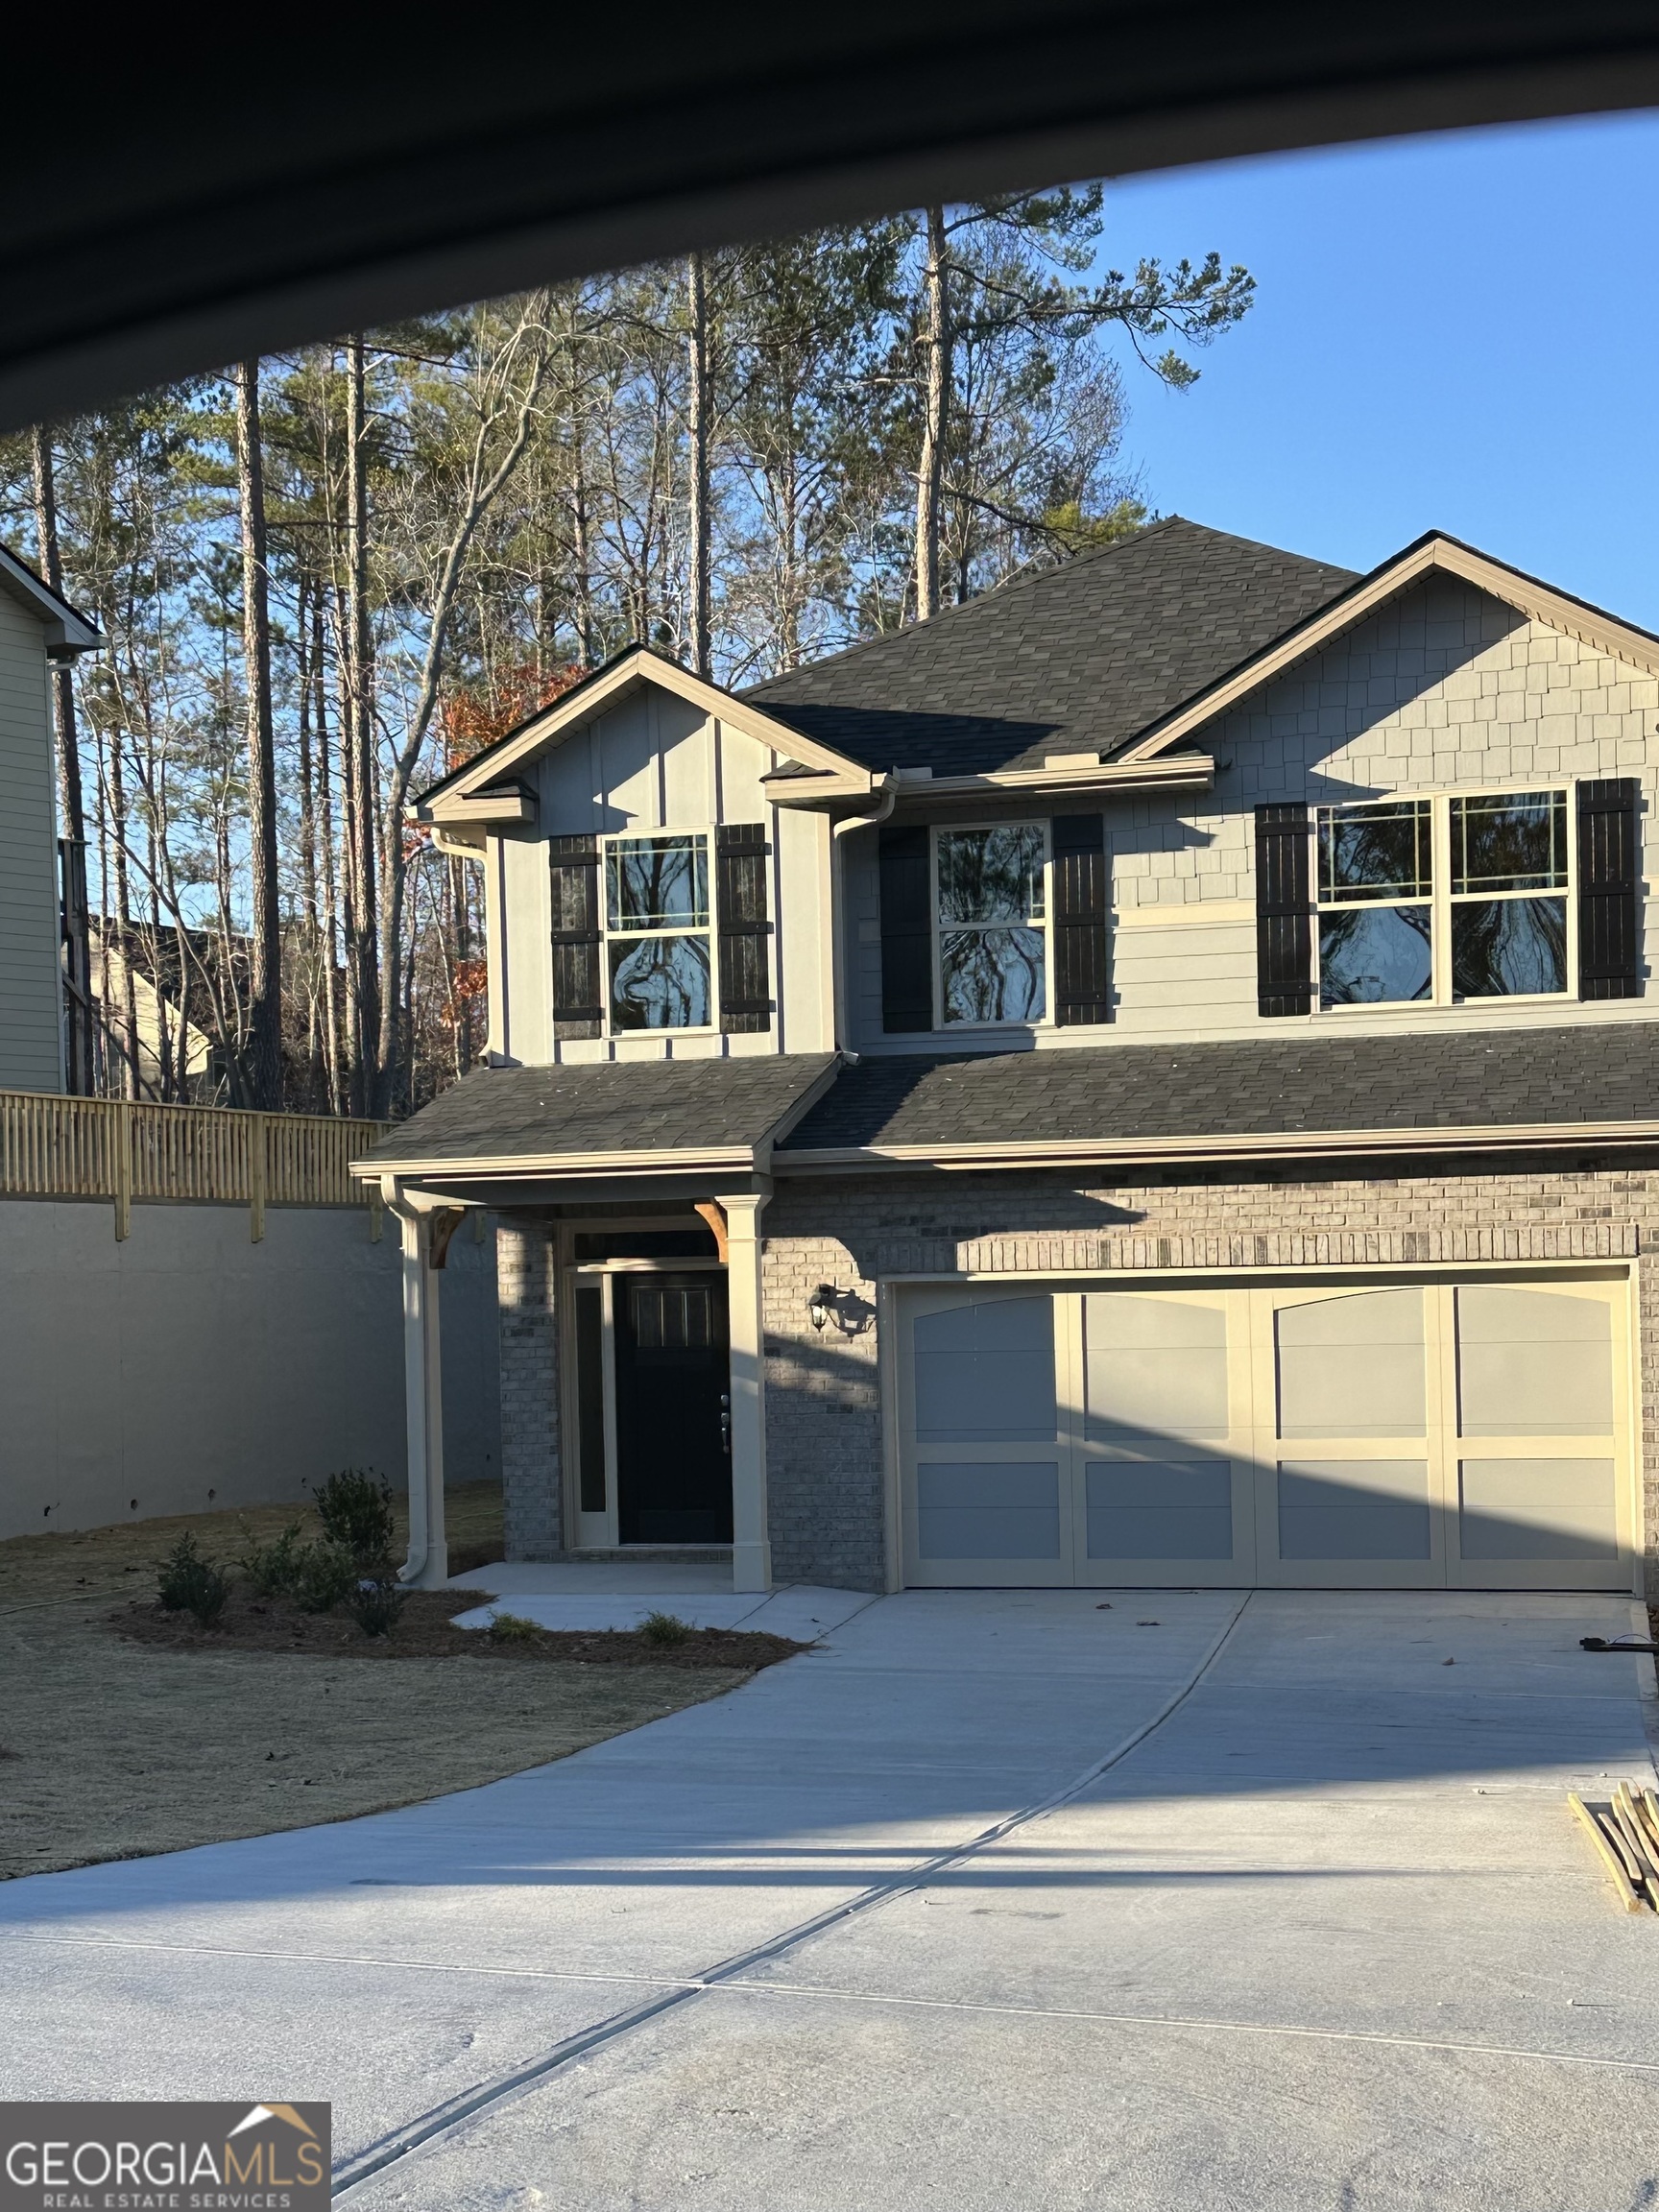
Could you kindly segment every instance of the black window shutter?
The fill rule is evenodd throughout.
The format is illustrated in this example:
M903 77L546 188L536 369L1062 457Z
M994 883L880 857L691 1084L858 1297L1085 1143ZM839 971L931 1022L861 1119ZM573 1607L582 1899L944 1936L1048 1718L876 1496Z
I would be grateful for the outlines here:
M591 834L556 836L549 839L552 891L553 1007L555 1039L591 1038L603 1034L604 1004L599 917L599 854L597 838Z
M882 1025L885 1032L929 1031L933 1025L932 937L929 838L926 827L884 827L878 832L882 1006Z
M763 825L722 825L715 832L716 923L718 934L720 1026L723 1033L757 1032L769 1029L773 1005L768 989L767 938L769 934L766 860L769 849Z
M1639 896L1641 872L1640 786L1634 777L1588 781L1577 785L1576 856L1578 907L1579 998L1590 1000L1641 997Z
M1259 1014L1267 1018L1306 1015L1311 1011L1312 950L1309 809L1302 804L1258 805L1255 812L1257 930Z
M1111 1020L1108 933L1108 880L1103 816L1097 813L1054 817L1050 829L1054 911L1055 1020L1059 1025L1100 1024Z

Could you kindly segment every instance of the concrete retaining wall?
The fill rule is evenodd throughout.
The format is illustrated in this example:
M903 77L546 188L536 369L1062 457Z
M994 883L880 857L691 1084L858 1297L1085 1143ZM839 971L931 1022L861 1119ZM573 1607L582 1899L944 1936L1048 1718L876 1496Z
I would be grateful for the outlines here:
M400 1486L406 1476L399 1259L395 1221L375 1244L364 1210L271 1208L262 1243L251 1243L246 1207L135 1205L129 1239L115 1241L108 1203L6 1200L0 1215L0 1537L303 1497L307 1486L347 1464L376 1468ZM478 1244L469 1221L453 1238L442 1284L446 1479L453 1483L498 1476L500 1461L493 1238Z

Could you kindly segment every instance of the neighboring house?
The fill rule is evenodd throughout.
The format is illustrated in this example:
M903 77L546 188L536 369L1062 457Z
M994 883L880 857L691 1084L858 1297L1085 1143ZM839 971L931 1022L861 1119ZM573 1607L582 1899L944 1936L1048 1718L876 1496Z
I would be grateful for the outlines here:
M97 644L98 632L14 556L0 546L0 1089L60 1092L64 1087L64 1013L51 672L54 665Z
M485 868L491 935L491 1059L360 1162L403 1218L412 1455L429 1578L442 1567L434 1269L461 1207L497 1214L508 1545L517 1557L731 1543L738 1588L786 1577L877 1589L913 1583L1631 1587L1651 1549L1654 1440L1642 1377L1659 1377L1659 1324L1641 1252L1659 1228L1659 1028L1647 1000L1643 839L1659 779L1659 639L1437 534L1363 577L1177 520L733 698L643 649L625 654L421 798L415 816Z
M229 979L226 979L226 947L218 931L188 930L182 958L178 929L122 925L108 917L97 917L91 926L91 975L95 999L101 1008L108 1052L118 1066L130 1055L126 1040L128 993L132 995L132 1057L140 1096L211 1105L225 1103L228 1088L227 1055L199 1019L209 1011L209 992L222 986L228 997L246 986L248 956L246 939L232 940Z

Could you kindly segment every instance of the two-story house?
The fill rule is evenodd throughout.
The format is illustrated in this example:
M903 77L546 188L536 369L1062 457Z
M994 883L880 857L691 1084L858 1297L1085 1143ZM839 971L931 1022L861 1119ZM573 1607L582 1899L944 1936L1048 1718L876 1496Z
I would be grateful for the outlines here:
M1643 835L1659 780L1659 638L1435 533L1364 577L1171 518L1123 542L733 697L643 649L625 654L421 798L416 816L485 869L490 923L490 1059L361 1162L404 1218L412 1447L428 1512L426 1579L442 1570L441 1465L420 1443L434 1428L437 1265L459 1208L487 1206L499 1221L504 1466L515 1556L731 1545L736 1584L1235 1584L1632 1588L1654 1548L1654 1439L1643 1383L1659 1372L1659 1321L1643 1249L1659 1222L1659 1026L1647 1002Z

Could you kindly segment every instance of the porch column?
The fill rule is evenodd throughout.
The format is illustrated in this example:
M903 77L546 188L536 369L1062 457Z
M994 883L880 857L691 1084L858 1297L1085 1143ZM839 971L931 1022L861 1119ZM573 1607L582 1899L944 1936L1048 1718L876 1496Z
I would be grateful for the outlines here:
M385 1201L400 1225L410 1550L399 1578L412 1588L441 1588L448 1576L445 1513L440 1319L440 1286L443 1247L435 1244L435 1229L446 1239L447 1218L415 1207L391 1177L382 1182Z
M731 1451L733 1514L733 1590L740 1592L766 1592L773 1586L767 1512L760 1218L766 1196L745 1193L717 1199L726 1216L730 1347Z

